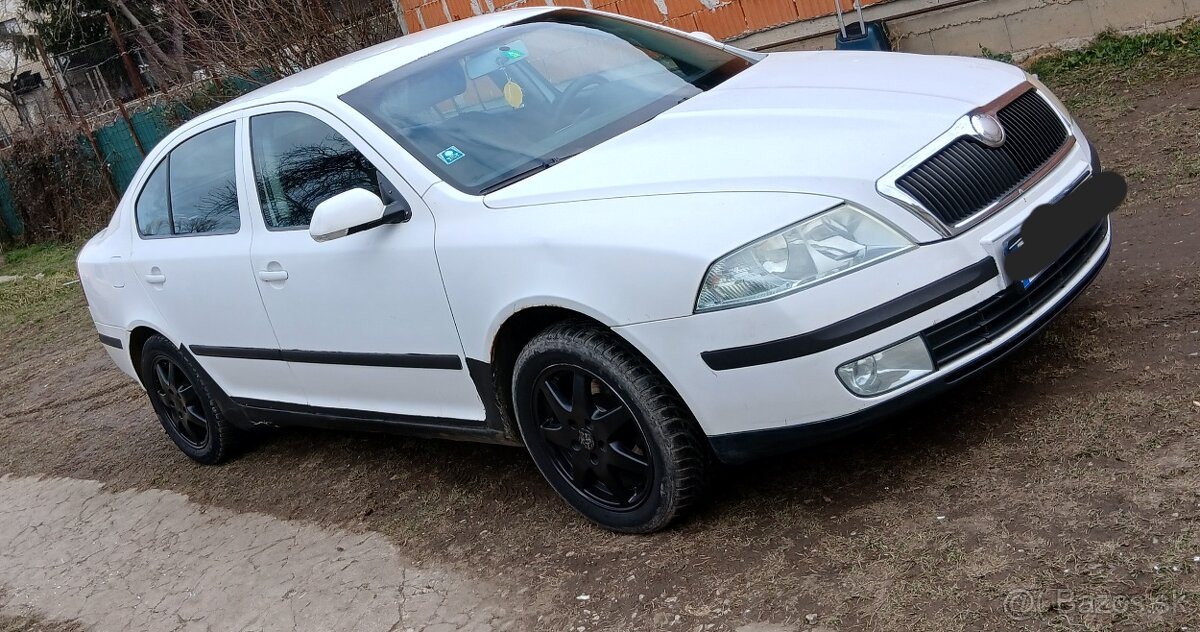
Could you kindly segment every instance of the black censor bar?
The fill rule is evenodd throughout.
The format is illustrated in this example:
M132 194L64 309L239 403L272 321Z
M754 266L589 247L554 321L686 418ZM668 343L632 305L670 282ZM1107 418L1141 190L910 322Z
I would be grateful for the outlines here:
M1069 195L1057 202L1038 206L1026 220L1021 229L1022 246L1005 257L1005 270L1009 279L1026 279L1036 275L1047 268L1065 251L1123 203L1127 194L1127 184L1123 176L1113 172L1104 172L1084 182Z

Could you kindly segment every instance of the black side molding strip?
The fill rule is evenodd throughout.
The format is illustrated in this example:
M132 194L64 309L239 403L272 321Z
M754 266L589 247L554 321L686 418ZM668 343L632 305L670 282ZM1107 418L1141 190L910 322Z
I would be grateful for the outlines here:
M99 339L102 344L118 349L122 349L123 345L121 340L115 337L109 336L102 334L98 334Z
M780 362L820 352L848 343L891 326L974 289L999 275L999 271L995 259L988 257L947 277L857 315L813 331L782 339L740 347L703 352L700 356L711 369L721 371Z
M276 349L264 349L216 346L192 345L188 347L194 356L203 356L242 359L250 359L283 361L282 352Z
M293 350L283 350L281 353L285 361L303 363L405 368L454 370L462 370L462 365L460 358L454 355L426 354L389 354L350 352L336 352Z
M424 354L395 354L266 349L252 348L191 345L190 350L196 356L220 357L227 358L284 361L302 363L401 368L454 370L462 370L462 360L456 355Z

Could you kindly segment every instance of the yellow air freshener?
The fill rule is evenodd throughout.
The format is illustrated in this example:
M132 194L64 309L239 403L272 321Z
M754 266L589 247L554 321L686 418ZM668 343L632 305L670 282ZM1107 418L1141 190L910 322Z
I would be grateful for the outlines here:
M523 89L515 82L509 80L503 88L504 97L507 103L514 109L518 109L523 106L524 96Z

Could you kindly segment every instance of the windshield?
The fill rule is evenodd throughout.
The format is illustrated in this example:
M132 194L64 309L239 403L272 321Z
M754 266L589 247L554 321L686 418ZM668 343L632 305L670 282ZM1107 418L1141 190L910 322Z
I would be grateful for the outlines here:
M464 192L479 195L501 188L635 127L696 94L712 88L752 65L751 59L670 32L600 15L571 11L556 11L471 38L393 71L342 96L342 100L361 112L443 179Z

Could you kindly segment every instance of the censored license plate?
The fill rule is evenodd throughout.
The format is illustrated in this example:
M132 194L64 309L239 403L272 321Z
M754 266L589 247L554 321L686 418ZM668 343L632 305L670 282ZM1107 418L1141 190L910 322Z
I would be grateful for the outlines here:
M1009 240L1005 248L1005 255L1008 256L1020 249L1024 244L1023 238L1019 235ZM1020 280L1023 289L1028 289L1034 282L1044 271L1044 270L1028 278Z

